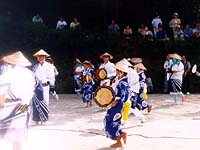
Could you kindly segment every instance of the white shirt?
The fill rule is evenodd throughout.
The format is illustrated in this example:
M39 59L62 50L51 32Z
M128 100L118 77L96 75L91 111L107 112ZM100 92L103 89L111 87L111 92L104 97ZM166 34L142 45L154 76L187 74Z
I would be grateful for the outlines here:
M116 69L114 68L114 64L109 61L106 63L104 63L100 65L99 69L104 68L106 70L107 74L107 76L108 78L116 76Z
M49 83L53 85L53 84L55 80L55 76L54 69L53 65L52 65L45 61L42 65L39 63L37 65L35 69L33 69L33 71L35 74L35 75L40 82L43 83L47 83L47 81L51 82Z
M57 23L56 29L63 29L65 25L66 27L67 25L66 21L62 20L64 21L59 20Z
M18 98L22 99L22 103L27 105L31 103L30 102L33 96L36 82L33 74L29 69L23 67L17 66L14 67L14 68L7 71L0 76L0 95L5 94L5 97L11 99Z
M34 66L33 71L36 77L39 81L39 82L43 83L47 83L49 81L51 85L54 85L55 81L55 76L54 69L53 65L45 61L42 65L39 63ZM44 100L48 103L46 104L49 104L49 86L45 86L41 87L43 88L43 96Z
M129 86L130 88L130 92L140 93L139 92L140 85L139 82L139 77L137 73L134 69L130 68L130 70L128 74L127 74Z
M177 64L173 65L172 67L172 71L177 71L177 72L172 74L171 79L177 79L181 81L182 81L184 70L184 66L182 62L181 61L179 65Z
M107 74L107 78L110 78L116 76L116 69L114 68L114 64L109 61L106 63L104 63L100 65L99 69L104 68L106 70ZM102 86L104 83L106 86L110 86L110 79L105 79L100 82L100 86Z
M166 60L163 66L167 73L171 68L172 66L172 60L170 59L171 60Z
M154 28L158 28L158 25L161 24L162 24L162 20L159 18L155 18L152 20L152 24Z

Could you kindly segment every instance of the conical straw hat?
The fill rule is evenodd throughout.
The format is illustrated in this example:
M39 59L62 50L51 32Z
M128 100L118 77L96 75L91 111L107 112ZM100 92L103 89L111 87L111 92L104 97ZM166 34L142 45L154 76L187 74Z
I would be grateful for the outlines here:
M133 63L142 63L143 61L143 59L138 57L133 57L135 58L132 58L129 60Z
M21 51L18 51L10 55L3 57L2 60L8 63L16 65L22 66L26 67L24 66L28 66L32 65L30 61L23 55Z
M176 53L172 54L169 54L169 57L174 59L181 60L182 60L181 56Z
M106 52L107 53L105 53L101 55L100 56L100 57L102 60L104 56L109 56L111 60L112 58L113 60L113 56Z
M43 55L47 57L51 55L49 54L42 49L40 50L33 55L33 56L37 57L39 55Z
M123 58L123 59L119 61L119 62L123 63L129 67L134 66L125 58Z
M138 64L133 67L145 70L147 70L145 66L141 63Z
M115 68L126 73L127 73L131 70L130 69L129 67L126 62L125 64L125 61L120 60L122 61L117 62L114 67Z

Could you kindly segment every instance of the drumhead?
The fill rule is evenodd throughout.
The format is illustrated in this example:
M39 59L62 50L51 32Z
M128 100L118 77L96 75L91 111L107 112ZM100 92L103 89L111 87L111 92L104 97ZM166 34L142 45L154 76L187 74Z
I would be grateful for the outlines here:
M100 87L95 91L94 96L94 102L100 107L105 107L111 104L112 102L115 98L115 94L112 88L110 87Z
M197 70L197 65L195 63L194 66L192 68L192 73L195 73Z
M99 69L98 69L96 73L96 76L97 80L101 80L106 79L107 75L107 71L103 68Z

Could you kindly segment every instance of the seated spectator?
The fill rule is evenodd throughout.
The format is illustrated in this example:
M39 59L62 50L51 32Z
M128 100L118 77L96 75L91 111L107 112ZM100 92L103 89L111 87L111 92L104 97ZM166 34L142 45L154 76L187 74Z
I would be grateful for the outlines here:
M157 39L162 39L163 40L167 38L167 36L166 31L162 28L164 27L160 26L158 28L158 32L156 34Z
M78 22L77 18L74 18L72 22L70 24L70 29L74 30L80 27L80 23Z
M124 29L123 34L124 36L128 38L129 37L132 35L132 30L129 25Z
M152 41L153 39L153 35L152 31L149 30L147 26L145 26L144 31L142 34L143 35L145 39L150 40Z
M196 26L195 30L194 28L193 31L193 37L198 38L200 37L200 23L197 23Z
M141 24L139 28L138 29L138 33L141 35L143 35L144 31L144 24Z
M177 25L174 32L174 39L177 40L184 40L184 33L180 26L181 25Z
M184 32L184 37L189 38L187 37L192 37L193 31L192 27L191 29L189 24L188 23L185 27Z
M119 33L120 27L119 28L118 24L115 23L115 20L112 20L111 24L108 26L108 32L115 33Z
M35 23L43 23L43 20L39 14L35 15L32 19L32 22Z
M61 17L59 21L57 23L56 29L57 29L61 30L66 28L67 26L67 24L63 17Z

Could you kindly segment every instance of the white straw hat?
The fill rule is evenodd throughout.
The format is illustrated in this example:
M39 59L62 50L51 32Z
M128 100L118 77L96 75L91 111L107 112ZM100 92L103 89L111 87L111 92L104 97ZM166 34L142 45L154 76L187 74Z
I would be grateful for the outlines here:
M181 60L182 60L181 56L176 53L172 54L169 54L169 57L174 59Z
M135 57L133 58L132 58L129 60L133 63L142 63L143 61L143 59L139 57Z
M109 56L110 59L113 59L113 56L110 54L106 52L107 53L105 53L101 55L100 56L100 57L102 60L104 56Z
M136 64L134 67L137 68L144 70L147 70L145 66L141 63Z
M125 58L123 58L123 59L118 62L120 62L128 66L129 67L134 66Z
M16 65L22 66L26 67L24 66L28 66L32 65L30 61L25 57L21 51L18 51L10 55L8 55L2 58L1 60L5 61L4 62Z
M33 56L37 57L39 55L43 55L47 57L51 55L49 54L42 49L40 49L40 50L33 55Z
M115 68L123 72L127 73L131 70L130 69L127 64L127 63L124 62L124 61L120 61L116 63L114 67Z

